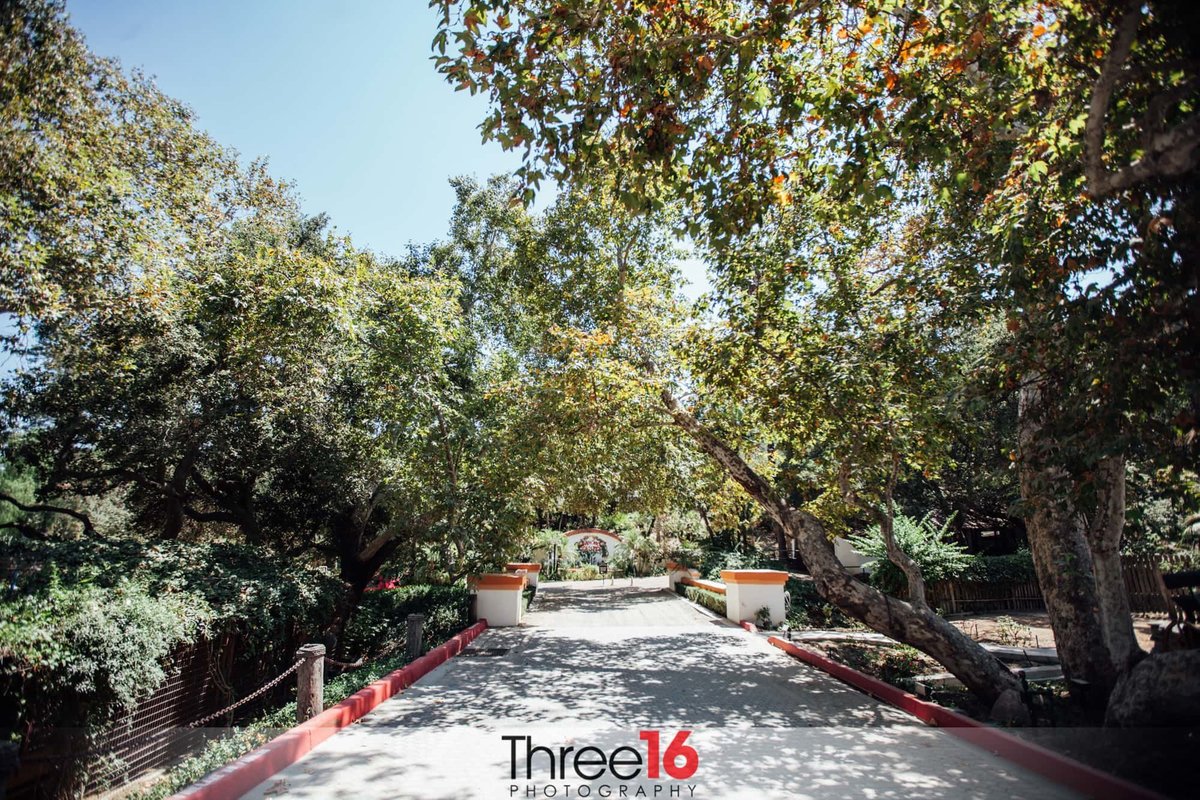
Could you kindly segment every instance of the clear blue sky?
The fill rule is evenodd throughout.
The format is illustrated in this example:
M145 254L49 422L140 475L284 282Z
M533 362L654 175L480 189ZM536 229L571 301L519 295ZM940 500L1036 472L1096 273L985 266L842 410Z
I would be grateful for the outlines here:
M520 155L481 141L478 126L487 111L487 98L456 91L437 74L430 59L437 14L422 0L196 0L67 0L68 12L94 53L118 58L126 69L139 68L156 78L161 90L193 107L200 126L221 143L239 150L244 159L268 157L273 175L294 181L309 213L327 212L340 230L351 235L358 244L388 254L401 254L407 243L443 239L454 200L447 179L457 175L487 176L513 170L520 164ZM681 265L692 296L707 285L702 264L690 259Z
M409 241L425 242L444 236L453 199L446 179L463 173L482 177L516 168L520 156L481 142L477 127L487 109L486 99L455 91L434 71L429 49L437 18L422 0L366 0L351 2L300 0L203 0L67 0L68 11L94 53L118 58L126 69L137 67L156 78L161 89L193 107L200 125L218 141L239 151L245 159L268 156L273 174L295 181L307 212L325 211L361 245L398 255Z
M487 99L456 91L437 74L430 59L436 17L423 0L195 0L67 0L68 13L94 53L119 59L126 71L137 67L156 78L161 90L193 107L200 126L222 144L237 149L244 159L268 157L273 175L294 181L308 213L327 212L341 232L350 234L358 244L386 254L400 255L409 242L426 243L445 236L454 198L447 180L456 175L486 176L515 169L521 156L481 142L478 126L487 111ZM681 265L691 296L707 285L702 264L690 259ZM19 367L11 354L0 353L0 379ZM0 319L0 328L11 329L11 320Z

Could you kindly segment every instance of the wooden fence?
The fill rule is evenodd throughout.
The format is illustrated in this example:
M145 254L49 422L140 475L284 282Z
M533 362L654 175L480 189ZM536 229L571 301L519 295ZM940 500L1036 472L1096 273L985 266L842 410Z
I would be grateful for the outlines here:
M279 672L279 658L268 655L247 664L245 659L235 666L235 657L242 643L231 635L180 647L166 660L167 680L128 714L84 746L84 756L73 755L81 745L74 732L42 727L31 732L21 752L21 766L6 784L9 800L47 800L65 795L68 784L91 794L128 783L152 771L170 765L200 745L217 728L249 718L267 708L282 702L290 695L292 684L286 683L229 716L213 721L206 728L188 729L189 723L226 706L231 700L248 694L273 671Z
M1044 599L1037 581L1012 582L975 582L957 580L932 582L927 588L927 600L931 607L950 613L1010 610L1017 611L1036 611L1045 609ZM1122 570L1131 608L1134 613L1167 614L1171 608L1160 588L1159 564L1152 559L1131 557L1122 559Z

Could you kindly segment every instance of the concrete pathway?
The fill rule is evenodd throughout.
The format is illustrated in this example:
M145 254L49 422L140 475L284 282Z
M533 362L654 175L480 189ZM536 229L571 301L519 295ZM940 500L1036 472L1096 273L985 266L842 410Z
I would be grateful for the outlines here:
M664 589L664 578L602 586L595 582L544 586L522 628L488 630L461 654L247 795L252 798L672 798L752 797L841 798L1060 798L1074 794L876 701L791 658L749 633L711 616ZM596 780L584 780L567 764L567 775L550 774L548 756L534 753L530 778L526 778L526 747L598 747L605 755L624 745L647 755L641 731L658 731L663 750L681 729L692 731L685 742L698 752L698 769L684 781L640 775L626 781L608 772ZM585 759L583 775L596 774ZM626 776L633 767L617 766ZM628 750L617 758L633 760Z

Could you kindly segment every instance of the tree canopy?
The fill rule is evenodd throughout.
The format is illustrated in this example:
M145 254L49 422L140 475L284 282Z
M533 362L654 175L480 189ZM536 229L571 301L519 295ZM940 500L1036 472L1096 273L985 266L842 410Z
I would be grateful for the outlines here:
M1092 684L1099 699L1137 658L1117 556L1124 523L1126 456L1186 470L1195 467L1197 389L1195 171L1200 158L1196 43L1179 24L1197 13L1188 3L937 3L675 0L596 3L585 0L433 0L442 18L433 42L437 67L457 88L488 94L492 109L480 127L485 138L524 151L527 195L546 177L570 184L597 170L609 171L626 206L650 214L679 205L678 230L689 232L705 253L715 282L706 319L682 346L679 373L656 375L669 415L792 535L806 544L805 561L824 562L819 538L852 508L878 521L890 556L907 576L915 614L923 619L920 570L891 537L894 486L947 465L967 376L989 376L994 398L1005 403L1020 392L1018 433L1008 452L1018 465L1031 545L1068 674ZM914 641L986 697L1004 689L951 633L940 628L932 640ZM877 602L809 562L823 591L866 620ZM782 447L775 469L761 474L738 451ZM1006 331L981 358L975 329L998 324ZM888 616L885 633L914 636Z
M206 137L183 105L86 49L58 2L22 0L4 5L0 48L0 310L19 326L2 344L26 363L2 388L4 473L0 527L36 539L234 541L312 566L335 566L352 605L379 571L451 582L520 554L548 514L624 519L638 569L669 539L721 533L753 522L793 543L824 596L871 626L936 658L988 702L1018 694L1018 680L928 605L913 530L946 531L952 511L978 527L1022 518L1069 677L1088 682L1098 703L1143 656L1132 633L1119 564L1128 486L1185 504L1195 499L1200 383L1196 242L1197 66L1193 4L1012 0L967 3L805 0L435 0L434 65L454 86L490 97L482 135L526 155L516 177L453 178L456 201L446 236L389 256L369 251L299 204L294 188ZM831 537L867 529L907 586L907 603L848 576L833 555ZM696 303L680 294L679 263L688 256L705 261L712 285ZM534 190L552 178L560 191L543 213L529 210ZM895 533L901 509L923 522Z

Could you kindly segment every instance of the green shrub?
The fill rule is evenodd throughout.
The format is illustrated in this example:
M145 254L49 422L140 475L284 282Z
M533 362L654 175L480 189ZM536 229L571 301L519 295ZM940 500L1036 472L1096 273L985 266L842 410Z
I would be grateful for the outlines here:
M535 555L541 559L542 566L541 579L548 581L562 580L564 570L577 565L579 557L578 550L569 545L569 541L564 532L552 529L541 529L532 534L529 541L530 551L527 555L531 561Z
M958 575L950 576L975 582L997 583L1002 582L1025 582L1037 579L1030 550L1022 549L1013 554L996 556L975 555L971 557Z
M727 610L726 596L703 588L676 583L675 588L676 592L690 600L725 617Z
M686 568L699 570L702 565L704 556L707 551L697 545L688 543L680 545L666 554L666 559Z
M470 598L468 590L463 585L445 586L419 585L364 593L361 604L347 623L339 650L350 658L371 657L392 643L406 640L407 615L417 613L425 615L424 638L427 643L440 642L467 626Z
M896 542L907 555L920 566L925 580L931 582L955 577L965 569L970 560L963 547L952 540L948 521L941 526L935 525L930 513L918 520L901 514L894 517L893 532ZM888 559L883 536L879 526L873 526L864 534L850 538L851 543L860 553L878 559L871 567L871 582L883 591L896 595L907 590L907 581L901 570Z
M212 622L212 609L182 594L156 596L141 581L125 580L110 588L91 585L65 587L52 567L44 590L3 603L4 614L0 622L0 669L7 708L0 724L13 730L19 720L39 726L98 727L115 715L128 710L165 680L164 662L174 647L193 638Z
M908 689L913 687L912 678L923 673L940 669L938 664L912 647L904 646L882 647L849 643L839 643L824 646L825 653L843 664L889 683Z
M251 546L225 543L141 542L125 540L107 542L39 541L12 535L0 540L0 545L17 566L18 576L10 596L38 595L47 591L53 575L58 575L62 586L112 588L128 580L140 583L153 597L184 596L191 607L207 607L211 612L210 629L239 634L249 657L277 648L280 640L315 637L328 623L344 595L345 585L326 568L307 567Z
M563 573L563 579L568 581L573 580L594 580L602 577L598 566L590 564L568 568Z
M622 541L613 550L610 560L612 569L619 575L646 575L660 565L664 555L662 547L656 539L643 529L636 515L620 515L621 523L615 528Z
M813 581L789 578L784 588L791 600L787 621L788 626L794 628L841 628L850 626L855 623L838 608L820 596Z
M94 733L153 691L164 680L168 655L178 646L226 633L238 634L241 663L260 661L263 654L285 653L300 640L317 634L328 625L343 594L343 584L324 570L299 568L292 562L265 556L252 548L219 544L41 541L8 534L0 542L15 568L0 603L0 729L33 730L48 727L71 728Z
M745 552L735 549L716 550L704 550L701 556L699 570L703 578L711 580L721 580L720 574L721 570L742 569L783 569L780 561L770 559L755 551Z
M1022 624L1012 617L1005 615L995 619L996 627L991 637L997 644L1008 646L1032 647L1034 643L1034 638L1028 626Z

